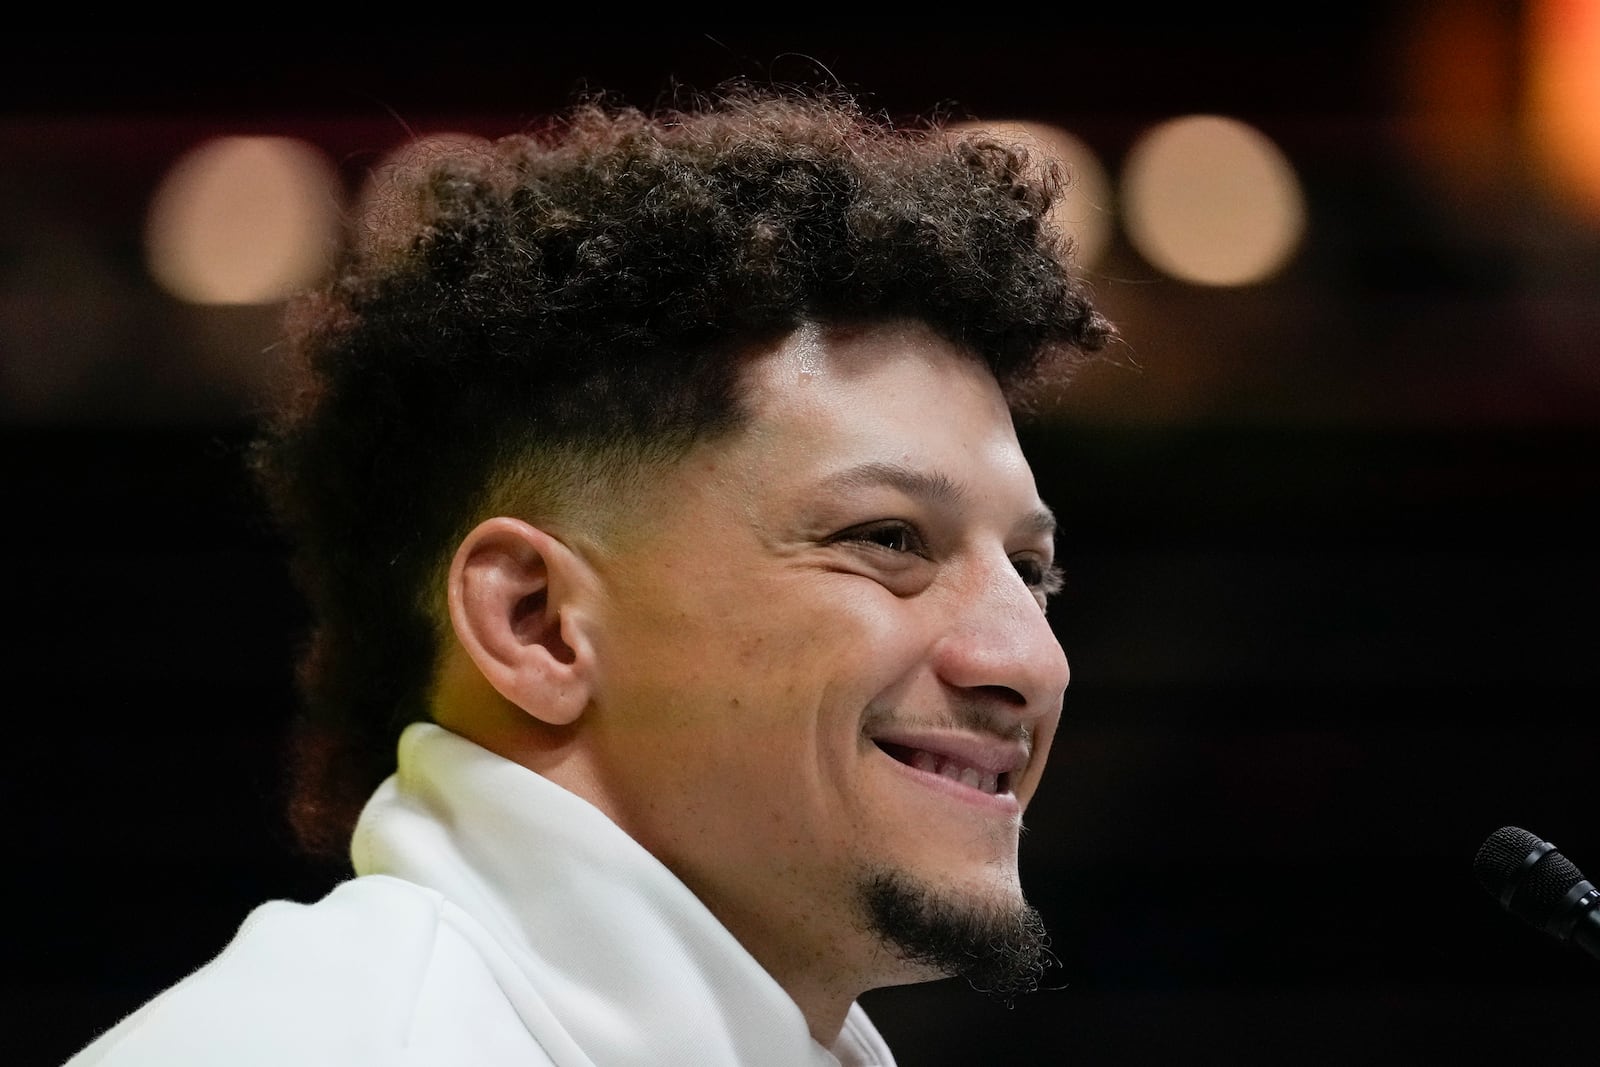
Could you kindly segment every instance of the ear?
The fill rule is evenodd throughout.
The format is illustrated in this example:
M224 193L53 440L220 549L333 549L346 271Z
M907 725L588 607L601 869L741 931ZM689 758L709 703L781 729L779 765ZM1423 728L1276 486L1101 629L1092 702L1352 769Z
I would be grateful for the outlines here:
M535 718L553 725L569 725L581 715L591 698L593 656L584 608L595 579L587 563L559 540L526 522L503 516L484 520L463 539L453 559L448 580L448 609L457 638L484 678L507 700Z

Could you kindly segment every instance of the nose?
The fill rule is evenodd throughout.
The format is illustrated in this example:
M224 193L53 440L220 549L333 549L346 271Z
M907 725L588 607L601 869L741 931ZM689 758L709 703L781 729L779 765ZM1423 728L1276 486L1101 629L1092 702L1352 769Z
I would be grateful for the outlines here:
M970 582L962 593L952 597L950 628L939 642L934 655L935 670L945 683L985 698L986 702L1007 707L1013 715L1029 719L1058 713L1071 675L1066 656L1033 591L1019 577L1007 559L1002 567L988 568Z

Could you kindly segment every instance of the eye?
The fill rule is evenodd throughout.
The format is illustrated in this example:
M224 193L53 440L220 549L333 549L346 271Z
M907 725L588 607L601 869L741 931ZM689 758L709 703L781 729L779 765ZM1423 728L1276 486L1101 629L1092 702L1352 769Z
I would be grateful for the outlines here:
M1012 562L1018 573L1028 587L1042 600L1058 592L1063 585L1063 573L1059 567L1032 556L1015 557Z
M831 539L837 543L853 543L870 545L895 553L926 554L925 542L918 530L910 524L901 520L881 520L852 527L837 534Z

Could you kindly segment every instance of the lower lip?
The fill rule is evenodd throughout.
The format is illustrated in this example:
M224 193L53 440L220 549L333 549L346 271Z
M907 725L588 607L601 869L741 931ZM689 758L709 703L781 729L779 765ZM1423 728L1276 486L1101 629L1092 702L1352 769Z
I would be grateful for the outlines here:
M895 768L928 788L944 794L958 801L990 813L1014 818L1021 814L1021 806L1014 793L1006 792L992 794L973 788L946 776L922 770L902 762L873 746L878 755Z

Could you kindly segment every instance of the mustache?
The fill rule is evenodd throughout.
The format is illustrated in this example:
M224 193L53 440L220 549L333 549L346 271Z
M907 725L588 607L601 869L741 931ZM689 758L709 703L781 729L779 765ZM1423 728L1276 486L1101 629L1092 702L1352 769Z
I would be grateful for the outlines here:
M889 727L934 730L950 730L979 734L1007 742L1020 744L1031 757L1035 730L1030 722L1020 721L1016 713L1000 698L987 699L970 694L965 694L936 710L904 710L885 704L870 704L863 717L862 732L870 736Z

